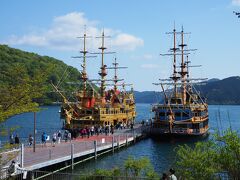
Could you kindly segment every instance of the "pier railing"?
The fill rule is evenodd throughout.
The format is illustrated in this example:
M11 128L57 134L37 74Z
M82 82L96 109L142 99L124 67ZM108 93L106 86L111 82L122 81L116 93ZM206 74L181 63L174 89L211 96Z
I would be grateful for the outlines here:
M101 155L108 152L113 152L119 149L123 146L127 146L131 143L135 143L137 138L142 136L143 129L147 127L143 126L138 126L138 128L115 131L114 134L101 134L88 137L79 137L75 139L67 141L63 140L59 143L54 144L50 141L45 144L40 143L40 142L36 144L35 153L33 147L28 145L27 143L23 144L17 145L14 150L9 151L16 151L19 153L13 158L9 160L8 166L13 159L18 162L19 162L20 166L30 172L34 170L60 163L69 162L60 170L68 168L74 169L74 165L90 159L97 159ZM79 157L81 157L82 161L79 161ZM78 161L75 159L78 158Z
M41 168L47 165L51 165L59 163L66 161L72 161L72 164L77 164L74 161L75 158L82 157L86 155L91 155L91 157L97 159L98 156L111 151L113 152L123 146L128 146L129 143L134 143L136 140L136 138L142 135L142 128L138 128L134 129L127 129L124 133L118 132L111 134L106 135L100 134L98 137L97 135L83 138L79 137L73 140L68 140L66 143L63 139L59 145L58 143L54 144L49 142L45 144L36 144L36 152L33 152L33 147L28 145L20 145L20 151L19 155L16 159L18 160L22 167L27 167L25 168L31 167L31 170Z

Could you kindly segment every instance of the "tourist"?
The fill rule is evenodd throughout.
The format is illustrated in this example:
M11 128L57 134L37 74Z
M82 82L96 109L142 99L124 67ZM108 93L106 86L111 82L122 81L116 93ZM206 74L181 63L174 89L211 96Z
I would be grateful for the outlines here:
M132 122L130 126L131 128L131 130L133 130L134 124Z
M114 127L111 123L110 130L111 134L114 134Z
M29 143L29 146L32 146L33 144L33 140L34 140L32 135L30 134L28 139Z
M89 139L90 134L90 130L87 126L86 131L86 132Z
M92 126L91 129L91 136L95 135L94 134L94 126Z
M61 135L62 137L61 131L59 130L57 135L58 141L59 145L61 141Z
M12 177L19 174L23 173L23 179L26 179L27 177L27 171L23 168L20 167L19 163L18 163L13 160L11 164L8 169L8 173L10 177Z
M46 146L46 144L47 138L48 138L46 133L44 131L41 137L42 143L42 145Z
M55 144L57 140L57 134L55 133L53 133L52 140L53 147L55 147Z
M72 137L72 136L70 132L68 132L68 137L67 137L70 141L71 143Z
M69 131L65 130L64 135L65 142L67 142L68 138L68 132Z
M14 143L14 137L12 133L10 136L10 144L13 145Z
M169 170L170 174L169 179L172 180L177 180L177 177L173 174L175 174L175 170L173 170L172 168Z
M15 144L19 144L20 142L18 135L16 133L15 140Z
M80 132L81 134L82 139L85 135L85 129L84 128L80 130L82 131Z
M105 126L105 135L107 136L109 131L109 127L107 126Z
M96 135L97 133L97 137L99 134L99 130L98 126L95 126L94 129Z

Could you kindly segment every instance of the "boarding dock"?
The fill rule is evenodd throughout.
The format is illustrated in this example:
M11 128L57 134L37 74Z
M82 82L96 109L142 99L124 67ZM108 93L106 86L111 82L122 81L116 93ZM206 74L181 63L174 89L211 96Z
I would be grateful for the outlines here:
M107 134L109 135L101 134L83 138L79 137L70 141L66 142L63 140L59 144L57 143L54 145L50 142L45 145L41 144L37 144L34 153L33 148L22 144L19 150L18 156L16 158L20 165L29 172L33 172L36 170L46 170L53 172L57 172L69 168L74 169L74 165L78 164L85 161L92 159L97 159L101 155L112 152L120 150L120 148L125 147L136 142L140 139L146 136L144 132L149 127L138 124L131 129L116 130L114 134Z

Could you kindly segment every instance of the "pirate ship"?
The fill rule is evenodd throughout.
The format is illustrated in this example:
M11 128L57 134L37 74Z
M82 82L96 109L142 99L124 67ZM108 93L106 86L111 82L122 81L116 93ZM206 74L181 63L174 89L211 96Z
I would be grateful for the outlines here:
M184 35L189 33L185 33L182 28L182 32L176 32L175 27L172 32L166 33L173 35L173 48L171 48L167 54L160 54L163 56L173 56L173 72L172 76L168 79L158 79L161 81L158 83L152 83L155 85L160 85L162 89L164 96L164 102L156 104L152 106L152 111L154 114L153 121L151 129L152 134L176 136L182 135L193 136L198 136L205 135L208 131L209 128L208 123L208 105L205 98L204 99L196 89L194 85L201 84L205 79L194 79L189 78L189 67L199 67L197 66L189 66L190 61L188 59L189 55L191 51L195 51L197 49L187 49L187 44L184 43ZM177 35L180 35L181 43L178 48L176 45L176 41ZM177 59L180 55L180 66L177 66ZM169 90L165 90L166 86L168 86Z
M79 52L83 55L81 56L76 56L72 58L81 58L83 61L82 65L81 77L82 89L79 89L75 94L76 102L69 102L68 98L60 91L56 85L52 84L54 88L61 96L63 100L61 107L61 116L65 121L64 128L70 130L84 128L87 126L114 126L122 124L128 125L133 123L136 115L133 89L132 87L130 91L126 91L126 86L132 86L132 84L118 83L124 80L117 77L117 70L125 68L127 67L120 67L115 59L112 67L108 67L104 62L104 54L109 54L112 52L105 52L106 48L104 45L104 41L106 37L103 32L101 36L96 38L101 38L101 47L98 48L102 51L99 53L90 53L93 54L101 54L101 65L99 73L100 79L89 79L87 73L86 62L87 58L96 57L92 55L86 55L89 53L86 49L86 39L88 38L85 32L83 37L79 37L83 39L83 50ZM106 79L108 69L114 70L114 77L111 79ZM117 88L122 85L122 90ZM107 86L114 87L106 89ZM96 86L100 83L100 87Z

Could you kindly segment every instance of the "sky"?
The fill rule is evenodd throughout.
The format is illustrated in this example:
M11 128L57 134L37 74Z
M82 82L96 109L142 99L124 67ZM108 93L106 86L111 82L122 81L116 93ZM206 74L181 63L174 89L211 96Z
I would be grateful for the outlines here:
M195 78L217 78L221 79L233 76L240 76L240 48L239 44L240 40L240 18L233 14L233 11L240 11L240 0L169 0L165 1L161 0L121 0L117 1L109 0L71 0L0 0L0 44L6 44L12 47L60 59L69 65L73 66L81 70L81 59L74 59L70 57L79 55L83 45L83 41L75 37L83 36L86 26L86 34L91 37L87 39L87 48L89 52L99 52L100 40L94 37L100 36L103 30L106 36L110 36L105 43L108 52L115 52L117 53L105 55L105 64L110 67L115 57L121 66L127 66L128 69L119 70L119 78L124 78L126 83L134 83L134 90L143 91L160 90L160 87L152 84L160 78L166 78L170 76L172 72L172 58L159 56L160 53L167 53L169 49L173 46L173 40L172 36L165 33L172 31L175 23L176 31L181 31L182 25L185 32L192 32L186 35L185 39L189 49L198 49L188 56L193 65L202 65L202 67L191 69L191 76ZM87 69L90 79L98 78L98 73L101 61L100 56L87 59ZM110 70L108 78L112 78L113 74ZM180 38L179 36L176 43L180 44Z

